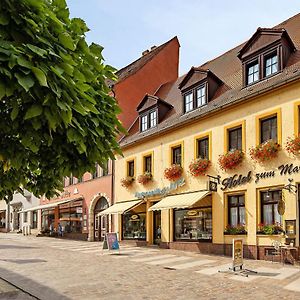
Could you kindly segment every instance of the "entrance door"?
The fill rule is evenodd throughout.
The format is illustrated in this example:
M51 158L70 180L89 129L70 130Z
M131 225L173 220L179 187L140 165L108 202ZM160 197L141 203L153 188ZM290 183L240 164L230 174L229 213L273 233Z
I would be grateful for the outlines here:
M159 245L161 240L161 212L160 210L158 211L154 211L153 214L153 243L157 245Z
M108 204L107 200L103 197L101 197L98 201L95 207L94 212L94 240L97 241L103 241L105 235L109 230L109 223L108 221L109 219L107 215L98 216L99 213L107 208L108 208Z

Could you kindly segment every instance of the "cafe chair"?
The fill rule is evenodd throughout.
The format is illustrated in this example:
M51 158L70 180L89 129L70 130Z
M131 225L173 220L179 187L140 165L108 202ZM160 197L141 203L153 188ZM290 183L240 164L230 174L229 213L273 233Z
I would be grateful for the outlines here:
M278 241L274 241L273 240L272 245L274 248L272 252L272 263L274 262L274 258L275 256L279 256L280 262L281 264L282 258L281 244L282 243Z

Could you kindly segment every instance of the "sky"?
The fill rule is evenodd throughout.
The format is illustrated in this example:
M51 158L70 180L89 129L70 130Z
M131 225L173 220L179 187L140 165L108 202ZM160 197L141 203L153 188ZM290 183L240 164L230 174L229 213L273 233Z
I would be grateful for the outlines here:
M300 5L299 0L238 0L133 0L66 0L72 17L80 17L86 22L90 30L87 34L87 43L96 42L104 47L103 53L106 63L111 65L118 69L122 68L140 57L142 52L154 45L158 46L176 35L180 41L180 75L185 73L193 66L198 66L216 57L247 40L252 36L258 27L272 27L300 12Z

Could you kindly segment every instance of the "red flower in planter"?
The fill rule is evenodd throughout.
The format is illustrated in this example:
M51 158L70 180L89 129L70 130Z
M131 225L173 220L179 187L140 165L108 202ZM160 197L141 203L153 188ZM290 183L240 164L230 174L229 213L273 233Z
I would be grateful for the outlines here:
M287 140L286 146L286 150L291 154L295 155L299 155L300 153L300 136L293 138L289 137Z
M181 177L183 172L183 168L179 165L178 164L174 164L170 167L165 169L164 172L164 177L169 180L172 181L174 181L180 178Z
M121 179L121 185L126 188L130 187L134 181L134 177L128 176L125 178Z
M144 174L138 176L138 182L144 185L145 185L151 181L152 181L153 178L151 173L146 171Z
M236 150L231 150L226 153L227 154L221 155L220 154L219 159L218 161L220 166L222 170L226 171L227 170L235 169L242 161L244 157L244 153L240 150Z
M198 158L191 162L189 166L189 170L192 175L196 177L198 176L205 175L205 173L211 164L210 160L206 159Z
M257 161L260 162L261 162L273 159L273 158L277 157L278 152L280 149L280 145L276 142L273 140L267 140L267 141L257 146L250 149L250 155L252 159Z

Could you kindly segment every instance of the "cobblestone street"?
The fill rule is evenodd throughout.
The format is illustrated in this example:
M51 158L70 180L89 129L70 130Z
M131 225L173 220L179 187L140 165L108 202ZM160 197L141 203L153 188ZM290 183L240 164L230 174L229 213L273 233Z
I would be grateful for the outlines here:
M101 244L79 241L60 240L52 238L40 238L11 234L0 234L0 277L39 299L206 299L272 299L280 297L282 299L300 299L300 266L282 266L281 264L262 261L246 260L245 267L252 270L258 271L258 274L246 277L225 273L219 273L218 270L227 271L232 259L227 257L211 256L179 251L150 248L140 248L121 245L120 255L113 255L101 250ZM0 281L0 299L32 299L29 295L25 294L3 281Z

